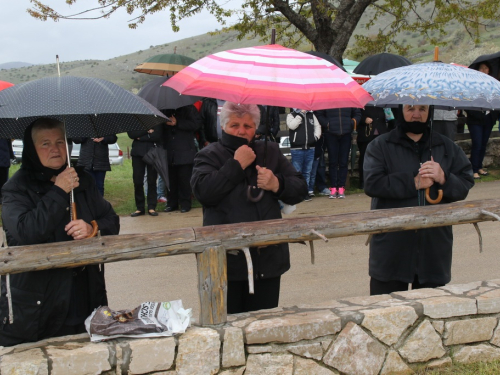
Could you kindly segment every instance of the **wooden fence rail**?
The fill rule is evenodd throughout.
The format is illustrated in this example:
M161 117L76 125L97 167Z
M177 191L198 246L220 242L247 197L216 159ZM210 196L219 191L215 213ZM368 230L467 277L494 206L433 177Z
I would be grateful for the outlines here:
M15 273L65 267L73 267L101 263L193 253L197 254L201 305L201 324L216 324L225 321L226 273L225 265L214 265L210 263L215 259L218 263L226 258L221 251L283 243L322 240L321 236L331 238L462 224L497 220L484 211L500 216L500 199L461 202L449 204L370 211L326 216L306 217L298 217L247 223L177 229L145 234L134 234L98 237L85 240L3 248L0 252L0 274ZM206 251L212 253L201 256Z

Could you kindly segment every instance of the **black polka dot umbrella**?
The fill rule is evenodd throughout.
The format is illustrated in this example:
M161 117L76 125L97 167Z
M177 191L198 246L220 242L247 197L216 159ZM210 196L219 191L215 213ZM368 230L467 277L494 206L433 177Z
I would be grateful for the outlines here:
M67 137L99 137L131 131L148 129L167 120L163 114L149 103L138 96L108 81L96 78L67 76L63 77L50 77L19 84L0 91L0 138L22 138L26 127L37 118L44 117L55 118L65 123L66 127Z

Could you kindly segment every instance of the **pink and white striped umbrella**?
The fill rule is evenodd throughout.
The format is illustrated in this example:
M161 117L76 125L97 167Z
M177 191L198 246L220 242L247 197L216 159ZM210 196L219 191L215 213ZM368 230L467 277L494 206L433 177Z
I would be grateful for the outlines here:
M324 59L278 45L268 45L230 50L212 54L197 61L183 69L163 84L183 94L215 98L245 104L257 104L315 110L331 108L354 107L362 108L372 97L344 71Z

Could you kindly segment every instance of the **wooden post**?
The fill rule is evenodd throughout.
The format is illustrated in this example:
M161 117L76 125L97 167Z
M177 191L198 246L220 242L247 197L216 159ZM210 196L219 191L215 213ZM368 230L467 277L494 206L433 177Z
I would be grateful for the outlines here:
M227 322L227 274L226 249L221 246L208 247L201 253L196 254L198 274L198 287L200 302L200 315L199 322L201 326L221 324Z

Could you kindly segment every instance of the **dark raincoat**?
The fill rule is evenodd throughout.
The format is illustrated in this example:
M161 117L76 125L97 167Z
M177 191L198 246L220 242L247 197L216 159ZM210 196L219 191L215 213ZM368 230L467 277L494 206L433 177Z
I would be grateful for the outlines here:
M10 290L12 298L12 310L10 312L6 295L6 277L2 276L0 303L0 345L7 346L36 341L56 335L63 325L79 326L96 307L107 304L103 265L93 265L84 267L53 269L49 270L28 272L10 275ZM70 222L69 195L50 181L50 176L38 160L33 162L33 155L36 155L31 137L31 126L25 133L22 167L3 187L3 199L2 218L8 246L31 245L73 240L63 229ZM81 168L78 171L80 186L74 190L75 200L79 219L89 222L96 220L102 235L113 235L119 233L119 219L110 204L99 194L92 177ZM13 315L13 324L9 324L9 312Z
M223 139L204 148L196 155L191 184L195 196L203 205L203 226L261 221L281 218L281 212L278 199L291 205L301 202L307 193L307 184L302 176L282 154L276 142L267 143L267 163L266 168L271 169L281 183L277 194L266 190L261 201L255 203L247 200L247 189L250 184L255 186L257 177L256 164L262 166L265 142L260 141L252 143L256 156L256 161L244 171L239 163L233 158L235 150L241 145L240 138L223 133ZM280 276L290 268L288 244L281 244L258 249L251 247L251 253L255 279L266 279ZM238 251L237 255L227 254L228 280L246 280L248 276L246 261L242 251Z
M401 281L407 283L412 283L416 274L420 283L446 284L451 280L451 273L453 236L451 225L433 228L377 234L373 236L370 244L369 275L380 281ZM414 179L421 164L430 159L428 130L417 144L411 140L399 127L376 138L368 145L364 162L364 185L365 193L372 198L371 209L381 209L420 206L428 204L425 200L425 190L416 190ZM437 197L437 188L443 189L443 198L440 204L453 202L465 199L474 183L471 165L463 150L452 141L446 137L434 132L432 136L432 155L435 161L439 163L445 174L446 181L443 186L431 186L431 197Z

